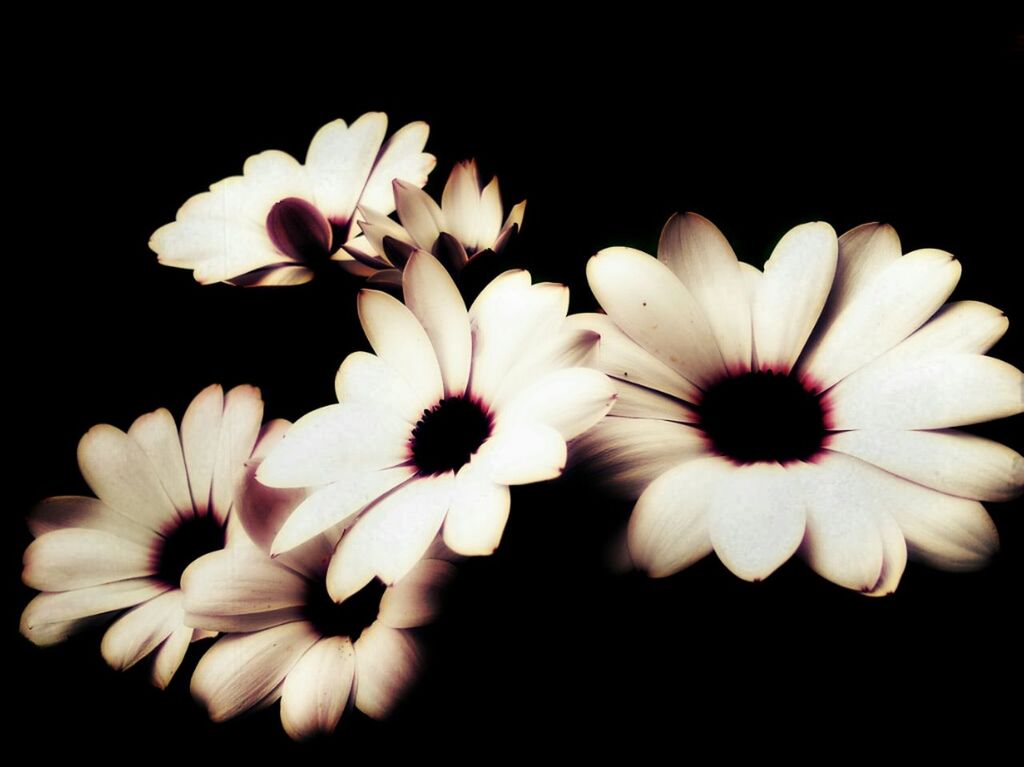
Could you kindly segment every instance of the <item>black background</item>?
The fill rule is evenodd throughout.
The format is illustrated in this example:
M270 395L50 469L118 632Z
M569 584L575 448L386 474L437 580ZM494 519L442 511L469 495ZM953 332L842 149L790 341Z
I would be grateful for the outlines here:
M585 476L513 490L513 514L498 554L463 565L442 620L422 634L431 652L427 674L390 721L379 724L353 712L331 740L297 747L279 730L277 708L215 727L187 695L194 650L167 693L149 688L145 668L114 674L98 656L99 632L48 650L34 647L17 634L17 617L32 593L19 583L25 512L43 496L88 492L74 462L77 439L95 422L127 426L141 413L166 405L179 417L192 397L210 382L259 384L270 416L295 418L332 400L334 371L347 352L366 347L354 313L355 279L267 291L197 286L188 272L160 267L145 243L190 195L239 170L246 156L271 147L302 157L315 130L330 119L386 110L393 129L413 119L427 119L439 164L427 188L438 194L453 162L473 156L501 179L506 204L529 198L523 235L512 258L540 279L569 283L574 312L594 308L584 277L585 260L602 247L622 243L653 251L664 220L677 209L699 211L720 226L742 259L761 265L782 232L805 220L826 219L840 232L871 219L893 223L905 246L949 249L963 262L963 278L954 297L986 300L1009 313L1011 330L992 353L1021 367L1024 308L1020 295L1021 39L1010 27L893 30L886 24L795 26L783 35L757 20L721 25L682 16L570 22L516 20L510 9L475 31L439 23L395 32L396 8L351 17L270 19L257 25L212 29L204 16L154 22L64 17L40 39L11 82L16 135L7 160L26 171L9 214L8 344L9 430L3 573L9 738L56 758L100 749L116 762L168 757L354 758L427 755L464 761L520 753L583 758L621 753L682 761L697 751L718 755L787 753L824 759L859 748L881 757L883 736L908 747L992 751L1010 741L1021 676L1017 623L1024 542L1020 502L991 506L1003 549L984 572L950 576L911 563L895 596L875 601L831 585L794 560L761 585L735 579L713 557L666 581L608 574L603 555L630 507L603 496ZM1019 417L978 430L1022 450ZM113 30L124 23L139 25L130 36Z

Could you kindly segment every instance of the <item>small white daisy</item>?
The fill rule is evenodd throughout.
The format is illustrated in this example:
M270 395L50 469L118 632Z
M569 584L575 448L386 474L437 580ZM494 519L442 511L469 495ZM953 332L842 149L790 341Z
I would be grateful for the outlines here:
M277 490L264 487L255 480L255 466L288 429L287 422L274 422L256 448L253 464L237 505L242 522L257 546L238 546L208 555L192 564L182 578L187 623L194 626L226 634L201 659L192 678L192 692L215 721L223 721L251 709L281 700L280 716L285 730L294 740L332 732L350 703L371 717L381 718L389 712L415 678L421 664L420 648L410 629L428 623L437 612L441 592L455 571L453 565L440 559L424 558L399 583L386 588L376 579L339 604L328 595L325 578L330 556L344 528L336 527L314 537L304 545L274 560L267 555L269 545L283 521L308 496L304 490Z
M871 594L890 594L898 584L909 552L936 567L960 571L981 566L999 545L995 527L979 501L1004 501L1024 488L1024 458L1000 444L950 428L1013 415L1024 410L1024 381L1020 370L984 354L1007 329L1007 318L991 306L969 301L944 304L958 282L961 266L946 252L928 249L903 254L893 228L869 223L838 238L824 222L797 226L780 240L762 272L738 261L724 236L708 221L691 213L671 218L663 231L657 259L624 247L599 252L588 264L589 284L607 315L580 315L570 320L602 334L600 367L617 379L618 401L610 416L581 440L581 452L630 493L640 494L630 522L628 544L635 563L656 577L672 574L714 551L736 575L751 581L766 577L798 550L815 571L837 584Z
M380 291L362 290L358 303L360 321L376 355L358 351L348 356L339 369L335 386L339 402L302 417L259 469L258 480L273 487L320 487L291 516L273 542L273 554L288 551L329 527L360 515L339 545L327 576L331 595L341 601L377 576L391 584L407 573L426 550L443 524L443 540L456 554L490 555L499 543L510 509L509 486L554 478L563 472L567 442L597 422L613 404L614 390L606 375L580 366L595 347L597 334L567 328L568 288L546 283L532 285L527 271L508 271L487 285L468 312L451 276L431 254L416 250L403 271L405 304Z
M181 573L195 559L246 537L230 520L234 496L259 433L263 410L259 389L241 385L224 394L219 384L203 390L187 408L179 433L170 411L163 409L138 417L127 433L107 424L94 427L82 439L77 450L81 472L97 497L49 497L31 512L28 522L35 539L25 552L23 579L28 586L43 591L23 610L21 632L37 645L53 645L85 627L127 610L104 634L100 652L112 667L125 670L155 651L152 679L159 688L168 685L191 641L210 635L183 623Z
M526 205L525 200L515 204L502 224L503 209L497 176L482 188L475 160L471 160L454 166L444 189L440 206L420 188L403 181L396 181L394 186L395 204L401 224L368 205L361 206L358 221L365 238L348 250L365 268L364 274L372 275L371 281L401 285L400 271L416 248L431 252L455 275L471 261L502 250L512 236L521 228ZM359 252L362 246L368 246L367 252Z
M358 204L386 214L394 210L393 182L423 187L436 159L423 151L430 130L424 122L408 123L385 142L387 117L382 113L366 113L349 126L341 119L324 125L312 139L304 165L285 152L270 149L247 159L242 174L212 184L210 190L191 197L179 210L175 221L156 230L149 243L162 264L194 270L195 280L204 284L223 282L247 286L300 284L312 279L316 271L332 264L360 272L365 271L344 249L352 245L358 252L366 249L353 219Z

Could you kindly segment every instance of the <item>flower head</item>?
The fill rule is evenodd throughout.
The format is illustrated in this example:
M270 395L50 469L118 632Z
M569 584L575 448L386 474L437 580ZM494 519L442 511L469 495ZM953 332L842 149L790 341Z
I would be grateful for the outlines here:
M489 555L499 543L510 509L509 486L554 478L564 471L567 441L597 422L613 404L614 388L602 373L580 366L595 348L597 334L567 327L568 289L558 284L533 284L525 271L505 272L486 287L468 311L445 267L427 252L416 251L403 272L405 304L384 293L365 289L359 296L359 318L376 355L358 351L348 356L337 373L336 388L339 404L323 407L301 418L260 466L258 480L272 487L319 487L293 513L273 541L273 553L286 552L336 523L352 523L339 545L328 573L328 589L337 601L360 589L375 576L390 584L407 574L443 526L443 541L458 554Z
M345 526L330 528L298 548L273 560L267 555L270 543L287 516L309 495L304 489L278 490L264 487L255 480L256 466L290 426L285 421L272 422L257 447L239 499L239 515L252 543L211 554L195 562L183 575L184 601L188 624L226 634L203 656L192 679L192 692L218 722L255 707L268 705L281 698L281 721L288 734L297 740L333 731L350 702L371 717L385 717L414 680L421 664L419 644L409 629L428 623L437 612L441 592L455 571L449 562L436 558L423 558L401 582L387 588L375 580L338 604L328 596L325 579L330 554Z
M241 385L225 394L217 384L202 391L191 403L182 421L180 436L172 415L165 408L139 417L127 433L108 425L95 426L82 439L77 453L82 474L98 497L59 497L46 499L30 514L29 525L35 539L24 554L24 583L42 591L23 611L20 631L39 646L57 643L90 624L127 610L106 632L100 649L110 666L124 670L154 652L153 683L165 687L180 664L191 641L208 635L183 622L181 574L194 559L237 542L240 532L230 519L235 492L260 430L263 406L258 389Z
M798 550L814 570L835 583L876 595L896 589L909 552L938 567L957 570L980 567L997 547L996 529L979 501L1007 500L1024 487L1024 458L1002 445L951 428L1020 413L1024 407L1021 371L984 354L1006 330L1007 320L997 309L972 301L944 304L959 280L960 266L948 253L927 248L903 255L893 228L869 223L838 238L826 223L798 225L781 239L762 272L738 261L722 234L707 220L689 213L671 218L661 236L658 259L625 247L601 251L588 265L589 283L607 315L579 315L571 320L602 335L600 367L616 379L619 398L609 417L581 440L581 453L606 469L615 483L639 497L630 522L629 545L634 561L656 577L676 572L713 551L736 575L749 580L763 579Z
M242 174L214 183L209 191L193 196L179 209L175 221L156 230L149 243L163 264L193 270L197 281L204 284L223 282L246 286L299 284L311 280L317 270L332 264L349 269L359 269L345 248L352 245L359 252L361 238L353 215L361 204L386 214L394 210L393 181L422 188L436 159L422 151L430 129L422 121L408 124L384 142L388 118L382 113L366 113L349 126L341 119L324 125L312 139L304 165L285 152L270 149L247 159Z

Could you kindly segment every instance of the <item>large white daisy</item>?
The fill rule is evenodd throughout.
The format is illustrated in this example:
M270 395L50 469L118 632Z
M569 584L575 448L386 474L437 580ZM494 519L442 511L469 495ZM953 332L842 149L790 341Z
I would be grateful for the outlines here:
M225 282L241 285L293 285L309 281L317 271L332 263L361 273L365 270L344 249L352 245L358 253L367 249L353 219L358 204L386 214L394 210L393 182L423 187L436 159L423 151L430 130L424 122L406 124L385 142L387 116L382 113L366 113L350 125L339 119L325 125L313 136L304 165L285 152L270 149L247 159L242 174L212 184L209 191L192 196L179 210L175 221L156 230L149 243L164 265L194 270L195 279L202 284Z
M115 669L125 669L155 652L152 679L157 686L166 686L180 664L191 641L210 635L184 623L180 580L183 570L196 558L246 537L230 521L234 496L259 432L264 406L257 388L239 385L225 395L218 384L203 390L188 407L179 432L170 412L164 408L137 418L127 433L107 424L94 427L81 439L77 455L83 476L97 497L49 497L31 512L28 522L35 539L24 553L24 583L42 591L23 611L20 631L37 645L54 645L84 627L128 610L107 629L101 644L102 657Z
M226 634L201 659L192 678L192 692L216 722L226 720L247 710L281 701L280 716L286 732L296 740L332 732L350 703L375 719L387 715L416 676L422 661L419 645L409 629L428 623L437 612L441 592L455 570L449 562L434 558L421 559L401 582L386 588L376 579L338 604L327 594L326 577L328 562L344 526L333 527L287 554L272 560L266 551L285 518L309 495L304 489L280 490L263 487L255 479L255 466L288 428L287 422L274 422L259 444L237 509L255 545L238 546L208 555L192 564L182 578L187 623L194 626Z
M730 570L749 581L766 577L798 550L814 570L835 583L876 595L896 589L909 552L938 568L960 570L980 567L998 547L996 528L979 501L1003 501L1021 492L1024 481L1024 458L1002 445L952 428L1020 413L1024 407L1022 372L984 354L1007 329L1007 318L993 307L967 300L943 305L959 280L960 266L947 252L925 248L903 255L893 228L869 223L838 237L827 223L810 223L792 229L778 244L762 272L738 261L724 236L708 220L689 214L672 217L663 231L657 259L626 247L599 252L587 265L590 286L607 315L581 315L569 319L601 334L600 367L616 379L619 398L610 416L581 440L581 455L591 458L619 485L638 496L627 538L634 562L654 576L670 575L714 551Z
M401 284L401 270L414 250L419 249L433 253L454 275L472 261L503 249L513 235L521 228L526 205L525 200L513 206L503 224L503 208L497 176L482 188L475 160L456 164L450 174L439 205L422 189L403 181L395 181L394 192L399 223L368 205L361 206L358 221L365 237L348 250L359 261L373 282Z
M568 288L546 283L532 285L528 272L510 270L486 286L468 312L452 278L436 258L421 250L411 255L402 276L406 304L380 291L362 290L358 303L360 320L375 354L356 352L347 357L336 374L338 403L303 416L259 468L258 480L272 487L320 487L297 508L272 543L275 554L287 551L332 526L361 514L339 544L327 577L331 595L338 601L359 590L375 576L390 584L409 572L443 526L443 541L455 552L466 555L489 555L498 545L510 510L509 486L554 478L564 471L567 441L597 422L611 406L615 391L605 375L580 366L596 346L597 334L567 327Z

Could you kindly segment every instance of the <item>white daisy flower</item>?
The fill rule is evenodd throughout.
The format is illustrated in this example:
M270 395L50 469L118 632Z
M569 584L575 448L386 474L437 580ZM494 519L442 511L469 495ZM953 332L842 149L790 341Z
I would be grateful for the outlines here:
M341 601L376 577L393 584L413 567L443 525L443 541L459 555L487 555L498 546L510 510L509 486L554 478L563 472L567 442L601 419L613 403L614 389L605 375L581 366L598 341L595 333L567 328L568 288L548 283L532 285L527 271L504 272L484 289L468 311L450 275L434 256L419 250L410 257L402 276L406 304L380 291L362 290L358 302L360 320L375 354L356 352L347 357L336 374L338 403L303 416L259 468L258 480L272 487L320 487L296 509L273 542L273 554L287 551L332 526L360 515L340 543L328 573L328 586L334 599Z
M102 655L114 669L125 669L155 652L152 679L157 686L165 688L179 666L190 642L210 635L184 623L180 580L183 571L194 559L246 536L229 521L234 495L259 433L264 406L257 388L239 385L225 395L218 384L203 390L191 403L182 421L180 435L171 413L164 408L139 417L126 434L110 425L95 426L79 441L78 458L82 474L97 497L58 497L46 499L31 512L28 522L35 539L25 551L23 581L41 592L26 606L21 619L21 633L38 645L56 644L84 627L128 610L106 630L101 646Z
M247 159L242 174L214 183L209 191L193 196L179 209L175 221L156 230L149 243L162 264L194 270L195 279L202 284L225 282L240 285L293 285L309 281L319 269L331 264L358 271L362 270L344 248L367 249L352 218L359 204L386 214L394 210L393 181L421 188L436 162L433 156L422 151L430 130L424 122L406 124L385 142L387 119L384 113L366 113L349 126L341 119L324 125L312 139L304 165L285 152L270 149Z
M526 201L515 204L502 224L503 209L497 176L482 188L475 160L471 160L454 166L444 189L440 206L419 187L403 181L395 181L394 196L400 224L369 205L361 206L358 221L365 238L348 250L363 266L363 274L372 275L372 281L401 286L401 269L416 249L432 252L455 275L470 262L501 250L522 225Z
M433 558L422 559L400 583L386 588L376 579L338 604L327 594L326 581L327 564L344 527L333 527L289 553L272 560L266 550L283 521L309 495L304 489L278 490L264 487L255 480L256 465L289 427L287 422L274 422L258 447L238 506L242 521L257 546L237 547L208 555L194 563L182 577L188 623L225 634L200 660L192 679L191 690L215 721L223 721L253 708L269 706L280 698L283 729L295 740L332 732L350 703L373 718L386 717L415 678L421 665L421 649L410 629L428 623L437 612L441 593L455 571L449 562Z
M640 494L629 525L628 544L635 563L656 577L674 573L714 551L730 570L748 581L765 578L798 550L815 571L835 583L871 594L890 594L898 584L909 553L939 568L964 571L982 566L999 545L995 527L979 501L1004 501L1020 493L1024 482L1024 458L1003 445L951 428L1020 413L1024 407L1021 371L984 354L1007 329L1007 319L995 308L969 300L943 305L959 280L960 266L948 253L927 248L903 255L893 228L869 223L838 238L826 223L811 223L794 228L781 239L762 271L738 261L723 235L707 220L689 213L671 218L661 236L658 259L626 247L599 252L588 264L589 284L607 315L580 315L570 320L602 334L600 367L616 379L619 398L610 416L581 440L580 449L627 491Z

